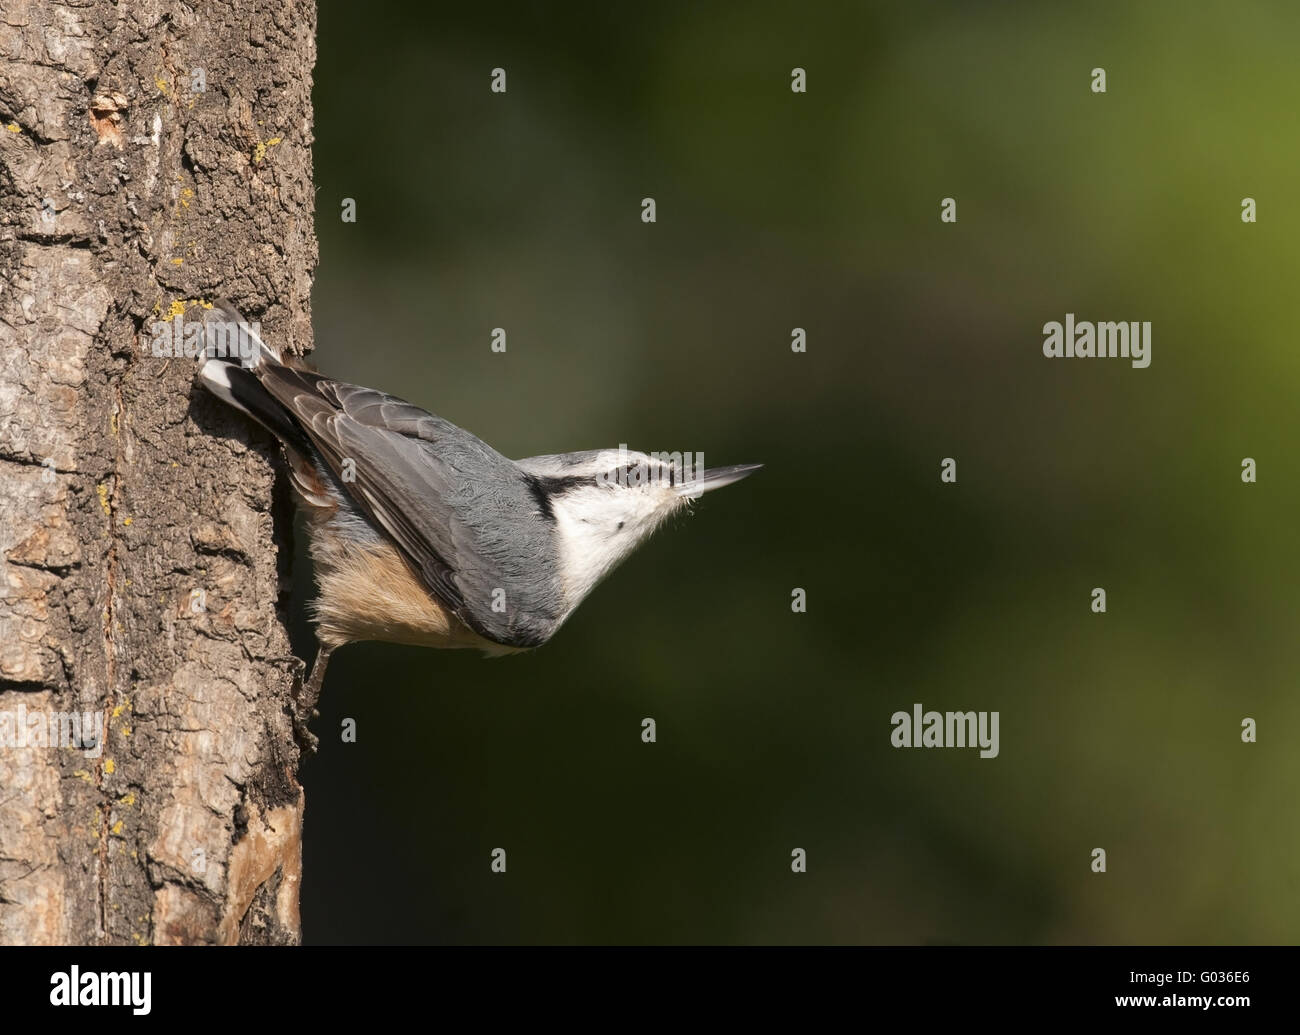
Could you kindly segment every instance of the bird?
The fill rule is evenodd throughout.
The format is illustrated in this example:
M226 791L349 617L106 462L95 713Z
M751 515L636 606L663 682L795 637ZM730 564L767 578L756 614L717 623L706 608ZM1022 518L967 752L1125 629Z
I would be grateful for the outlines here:
M300 714L313 715L330 655L344 644L370 640L443 648L477 648L490 657L529 651L549 641L593 589L665 521L703 494L737 482L763 466L755 463L697 470L676 455L649 454L621 447L509 459L468 431L395 395L326 377L300 358L275 351L231 303L218 299L204 312L197 379L208 392L260 424L280 441L299 508L304 512L317 592L307 611L315 627L318 651L300 697Z

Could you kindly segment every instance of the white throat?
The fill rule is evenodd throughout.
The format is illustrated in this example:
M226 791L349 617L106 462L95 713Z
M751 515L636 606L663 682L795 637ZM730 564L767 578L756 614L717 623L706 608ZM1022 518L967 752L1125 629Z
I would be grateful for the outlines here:
M663 500L652 493L623 489L597 489L589 489L552 498L559 571L567 606L571 611L607 575L647 537L666 515ZM610 498L612 493L620 494L616 500Z

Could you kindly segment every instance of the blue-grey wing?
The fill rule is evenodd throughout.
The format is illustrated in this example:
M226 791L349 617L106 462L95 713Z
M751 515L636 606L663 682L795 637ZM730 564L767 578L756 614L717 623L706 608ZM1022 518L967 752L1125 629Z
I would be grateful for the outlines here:
M551 534L528 475L481 440L451 423L391 395L324 377L306 369L268 365L257 372L265 387L289 410L337 479L339 489L390 538L434 597L481 636L507 646L530 647L546 641L564 616Z

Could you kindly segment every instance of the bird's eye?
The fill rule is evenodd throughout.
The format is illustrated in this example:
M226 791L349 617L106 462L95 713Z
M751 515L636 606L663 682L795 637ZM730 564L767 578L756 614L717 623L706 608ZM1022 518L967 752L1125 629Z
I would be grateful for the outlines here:
M619 521L617 525L617 530L622 530L624 526L625 522L623 521Z

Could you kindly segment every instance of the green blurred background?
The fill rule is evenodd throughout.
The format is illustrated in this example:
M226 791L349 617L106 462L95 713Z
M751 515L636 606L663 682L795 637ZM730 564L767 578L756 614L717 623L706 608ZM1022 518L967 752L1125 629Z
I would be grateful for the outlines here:
M367 643L336 654L323 699L321 754L309 763L303 913L308 942L1135 943L1296 942L1300 927L1297 755L1295 340L1300 11L1290 3L464 5L323 0L315 87L320 264L313 301L319 365L335 375L397 393L470 429L511 457L603 446L702 451L712 464L764 461L763 472L704 501L649 542L537 653L506 659ZM890 715L919 701L928 708L1001 711L1001 754L892 749ZM1153 363L1044 359L1041 326L1065 316L1153 322ZM940 484L940 459L958 459L958 484ZM1091 587L1107 588L1109 613L1090 613ZM1259 721L1259 744L1240 743L1244 716ZM358 743L338 743L342 718L357 719ZM791 588L808 590L808 614L791 614ZM1259 484L1241 484L1244 456L1259 461ZM808 94L790 92L792 67L807 68ZM958 223L940 223L940 199L957 199ZM491 328L508 330L508 353L490 352ZM508 850L507 875L489 872L494 847ZM792 848L808 850L808 873L790 873ZM789 349L794 326L808 329L807 355ZM1108 850L1108 873L1090 872L1092 848ZM1259 223L1240 221L1244 196L1258 200ZM658 721L658 744L640 742L644 716ZM640 222L644 196L657 199L658 223ZM340 222L342 198L357 199L357 223ZM505 96L488 90L496 66L509 75ZM1089 90L1095 66L1107 69L1107 94Z

